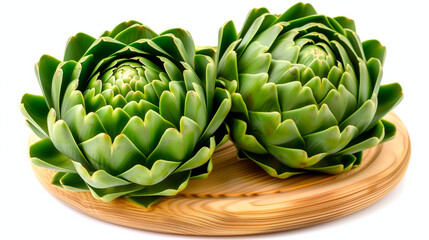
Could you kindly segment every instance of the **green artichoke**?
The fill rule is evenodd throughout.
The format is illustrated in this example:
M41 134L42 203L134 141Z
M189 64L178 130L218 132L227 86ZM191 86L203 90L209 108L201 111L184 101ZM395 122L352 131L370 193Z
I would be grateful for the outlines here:
M158 35L148 27L136 21L128 21L120 24L111 31L106 31L97 39L80 32L68 40L63 62L45 54L36 65L36 73L44 96L25 94L22 99L21 109L30 128L42 139L30 146L30 155L32 163L38 166L58 171L52 181L53 185L69 190L90 191L95 198L107 201L123 196L132 201L145 206L151 205L164 196L173 196L185 188L190 178L202 178L207 176L212 168L211 157L216 147L227 140L228 134L224 119L231 108L231 96L216 80L215 64L207 49L196 51L193 40L188 32L182 29L170 29Z
M237 32L232 21L227 22L219 31L219 39L215 61L217 66L217 77L225 81L227 89L231 92L232 102L231 112L227 120L231 132L230 137L239 150L239 157L251 159L272 176L282 178L315 171L332 174L342 173L360 165L362 157L362 151L392 138L396 130L395 125L381 118L400 102L403 96L401 86L395 83L380 86L386 50L376 39L361 42L356 32L354 21L345 17L337 17L333 18L317 14L314 8L309 4L298 3L280 15L274 15L264 8L251 10L240 32Z

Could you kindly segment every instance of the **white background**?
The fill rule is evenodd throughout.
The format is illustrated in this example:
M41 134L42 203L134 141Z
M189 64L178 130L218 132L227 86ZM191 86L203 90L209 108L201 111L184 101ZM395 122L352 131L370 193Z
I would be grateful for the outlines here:
M25 93L41 94L34 72L34 65L43 53L62 59L67 38L80 31L95 36L123 21L132 19L137 20L149 26L158 33L173 27L180 27L190 30L197 45L216 45L218 29L225 21L233 19L239 29L249 10L254 7L266 7L273 13L282 13L296 1L236 1L232 0L202 1L83 1L0 1L0 79L1 83L0 142L0 218L6 221L0 224L0 239L200 239L200 237L188 237L148 232L118 226L97 220L75 211L54 198L42 188L33 174L28 158L27 141L30 133L18 108L21 96ZM428 125L429 95L429 22L428 18L429 2L424 0L390 1L310 1L319 13L331 16L344 15L355 20L361 40L376 38L387 47L387 57L385 62L383 83L400 82L406 97L395 110L408 128L412 143L411 161L406 175L397 187L378 202L363 210L334 221L313 227L281 233L243 237L247 239L277 239L290 238L295 240L306 239L429 239L429 193Z

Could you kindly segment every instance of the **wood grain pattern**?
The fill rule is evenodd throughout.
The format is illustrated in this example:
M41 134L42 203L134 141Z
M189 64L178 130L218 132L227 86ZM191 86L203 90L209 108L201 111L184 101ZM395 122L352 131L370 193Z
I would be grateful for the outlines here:
M50 181L55 172L34 166L34 172L41 184L53 195L73 208L96 218L113 223L130 227L152 231L178 234L215 236L216 235L246 235L281 231L305 227L333 220L359 210L377 201L395 187L404 175L410 158L411 147L408 133L404 125L396 115L392 113L385 118L396 124L398 132L394 139L364 152L362 166L347 173L335 176L320 174L311 174L298 176L283 180L272 178L251 161L240 161L235 158L235 150L231 142L215 151L213 173L205 180L191 180L187 188L177 196L165 199L149 209L143 208L121 198L107 203L94 199L90 193L63 190L50 185Z

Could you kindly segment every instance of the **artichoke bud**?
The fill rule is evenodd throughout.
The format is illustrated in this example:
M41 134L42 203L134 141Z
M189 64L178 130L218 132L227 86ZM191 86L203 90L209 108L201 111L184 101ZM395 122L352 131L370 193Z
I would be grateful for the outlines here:
M98 40L81 32L68 40L63 62L45 54L36 66L36 72L44 96L25 94L22 100L21 108L29 125L43 139L29 147L33 164L58 171L52 183L59 187L71 190L90 191L95 198L108 201L122 196L147 207L165 196L175 195L185 188L190 178L206 177L212 169L211 157L216 146L226 141L228 130L223 122L231 106L231 97L228 91L217 86L213 60L210 56L196 53L191 35L183 29L170 29L158 35L146 26L134 21L120 23L113 31L106 31Z
M363 151L391 138L395 132L395 126L382 118L402 100L402 89L398 83L381 85L382 67L385 55L385 48L376 40L361 41L356 33L354 20L343 17L333 18L318 14L310 4L298 3L282 14L276 15L271 14L264 8L251 10L240 32L236 31L232 20L220 28L217 57L217 76L225 81L232 94L232 108L227 120L231 133L231 139L239 150L239 156L253 160L272 176L282 178L314 171L333 174L343 173L360 165Z

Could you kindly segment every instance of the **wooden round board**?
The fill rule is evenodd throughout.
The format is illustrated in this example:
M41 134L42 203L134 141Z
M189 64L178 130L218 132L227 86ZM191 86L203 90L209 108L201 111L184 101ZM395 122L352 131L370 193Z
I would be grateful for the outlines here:
M395 187L404 175L410 158L411 147L408 133L402 122L395 114L391 113L386 118L397 125L397 134L394 139L364 152L362 166L343 174L334 176L321 174L302 175L283 180L271 177L251 161L240 161L236 159L234 146L229 142L214 152L214 169L207 179L191 180L187 188L177 196L165 199L148 209L141 207L121 198L108 202L94 199L89 192L74 192L60 189L50 185L50 181L55 172L50 170L34 166L34 171L41 184L53 195L70 206L86 214L105 221L130 227L152 231L178 234L211 236L220 235L246 235L282 231L305 227L333 220L357 211L377 201ZM29 142L37 141L34 136Z

